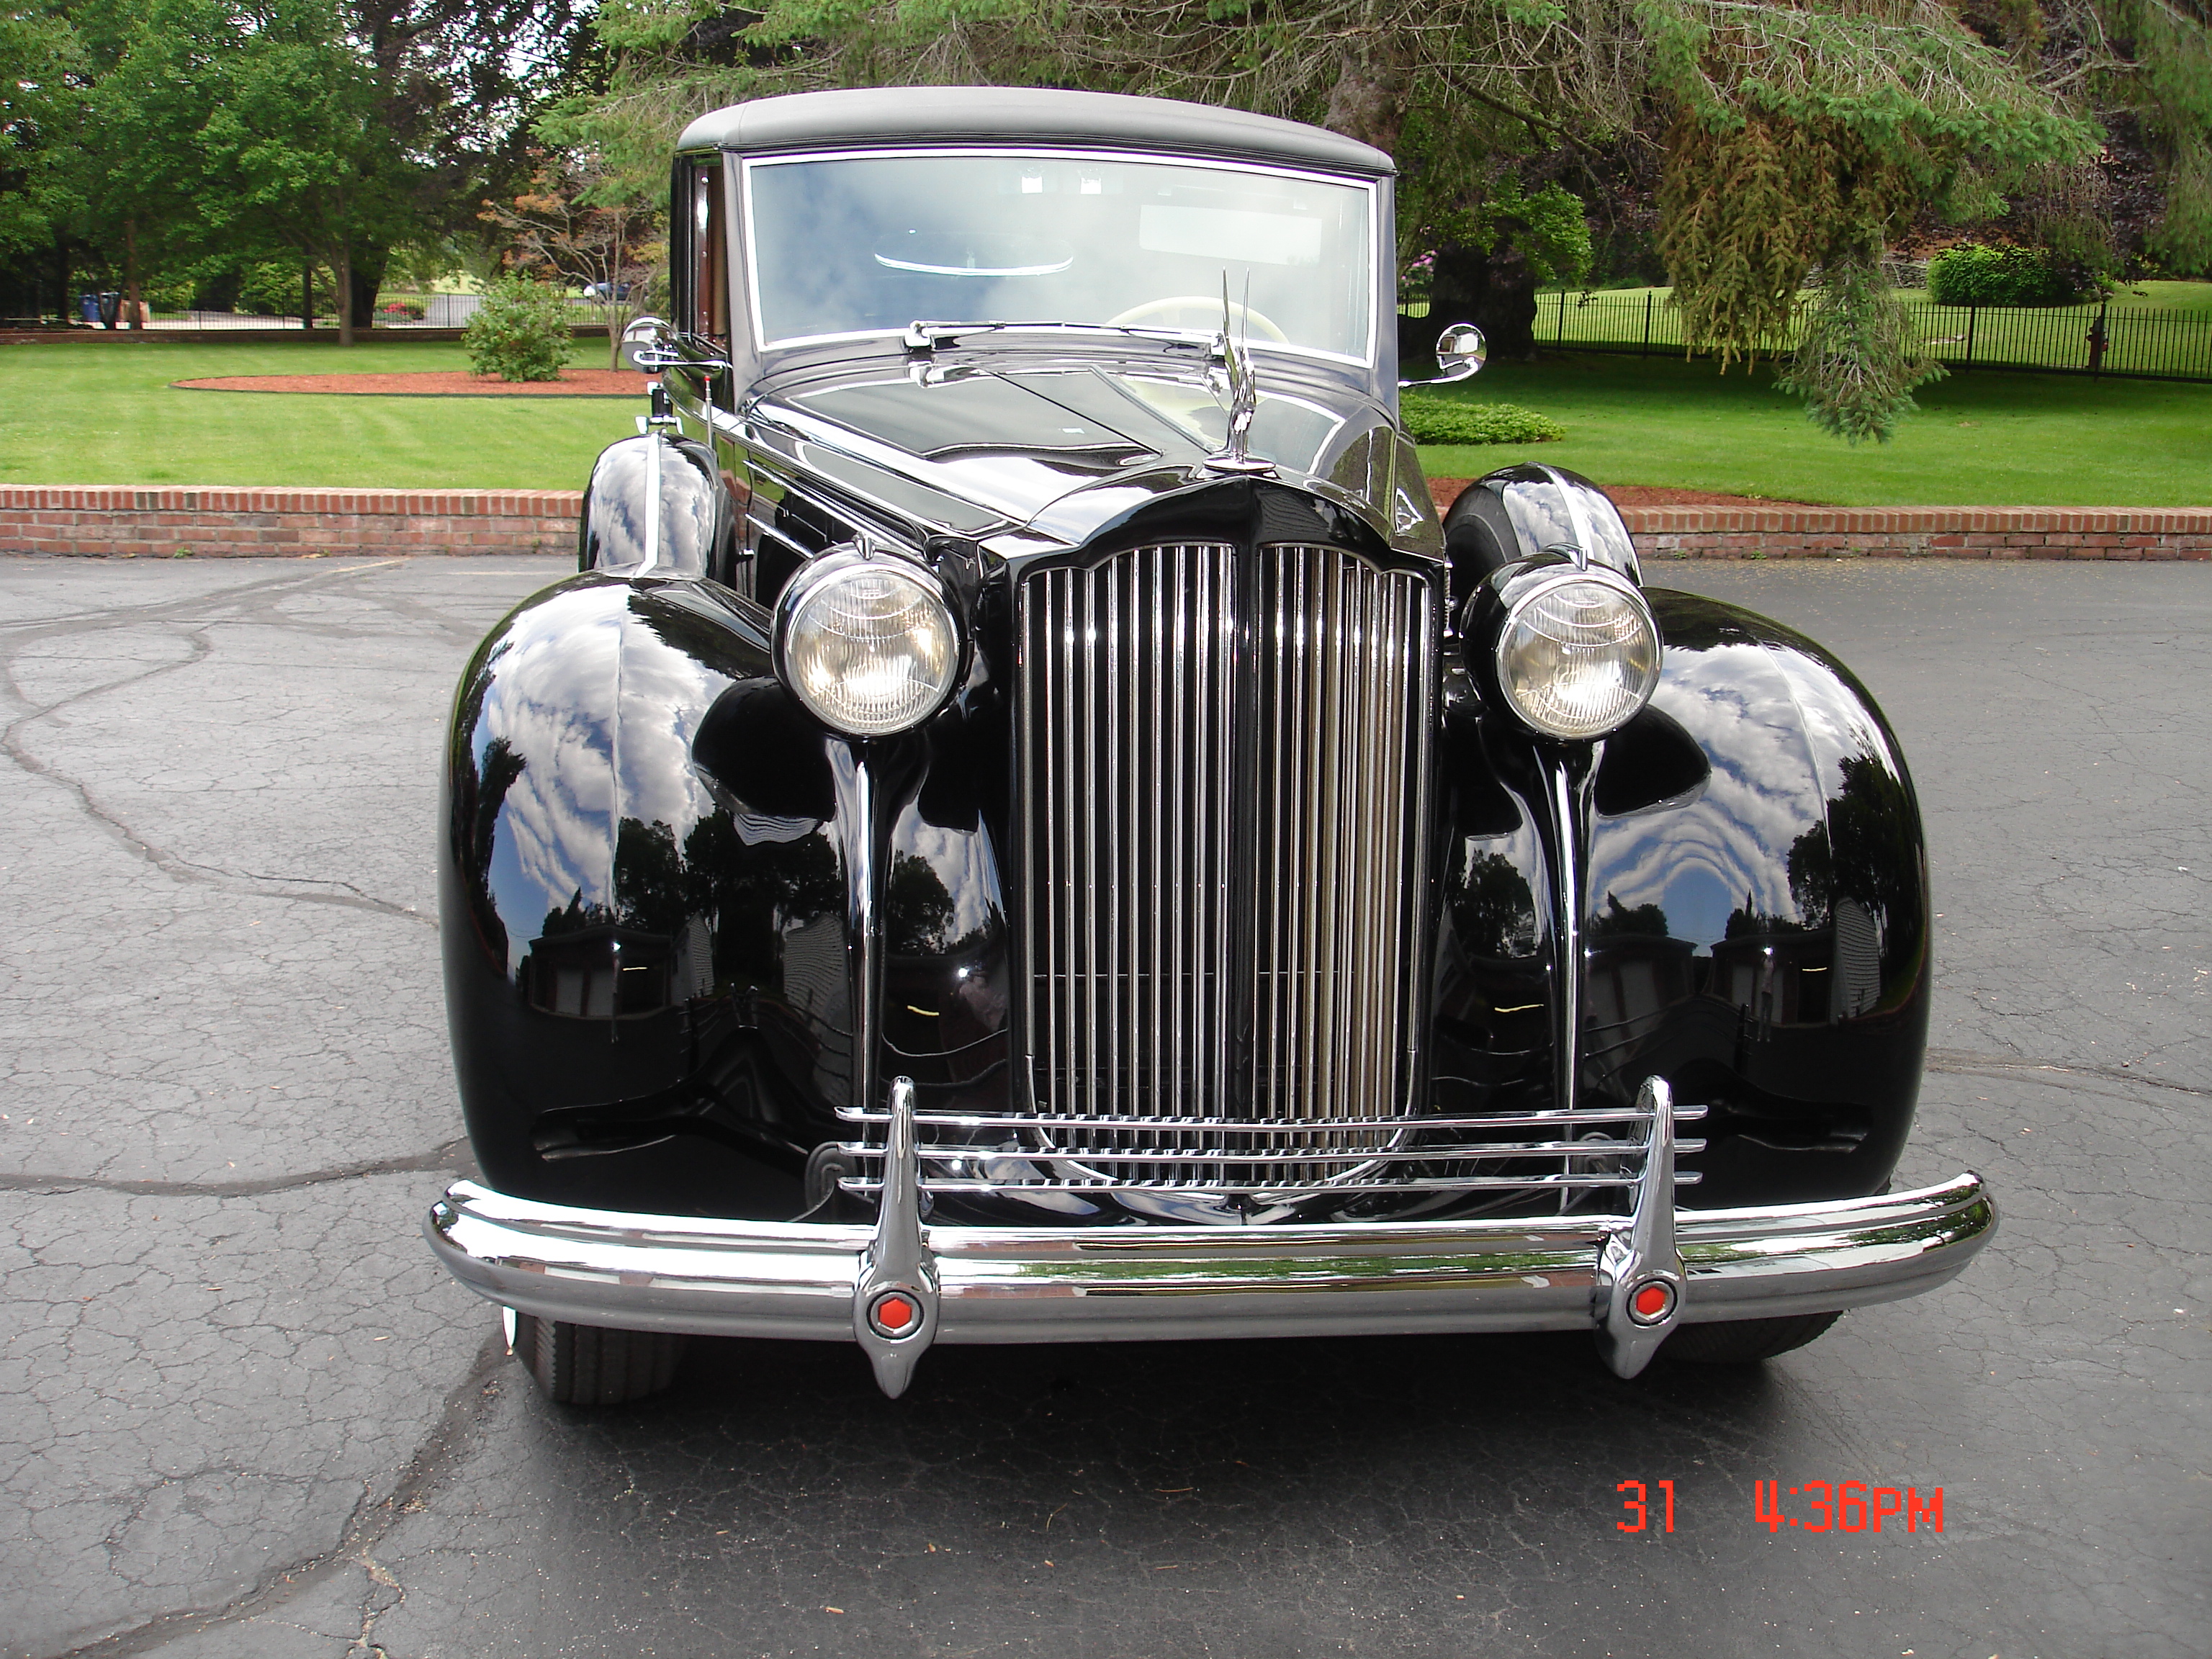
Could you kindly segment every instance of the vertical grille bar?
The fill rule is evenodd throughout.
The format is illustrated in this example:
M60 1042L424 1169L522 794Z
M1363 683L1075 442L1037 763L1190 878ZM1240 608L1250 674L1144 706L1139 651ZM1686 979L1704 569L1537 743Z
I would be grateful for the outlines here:
M1025 1030L1038 1109L1098 1117L1297 1118L1316 1127L1289 1139L1336 1152L1383 1139L1388 1132L1326 1128L1332 1120L1393 1116L1409 1111L1420 943L1419 905L1435 647L1432 586L1419 573L1384 571L1332 547L1178 544L1133 549L1087 569L1048 568L1025 578L1019 594L1019 811L1027 882ZM1224 1151L1218 1134L1132 1126L1112 1144L1138 1149ZM1269 1166L1267 1179L1291 1185L1347 1173L1337 1164ZM1228 1165L1176 1166L1176 1177L1230 1176ZM1118 1164L1120 1179L1166 1178L1168 1170Z

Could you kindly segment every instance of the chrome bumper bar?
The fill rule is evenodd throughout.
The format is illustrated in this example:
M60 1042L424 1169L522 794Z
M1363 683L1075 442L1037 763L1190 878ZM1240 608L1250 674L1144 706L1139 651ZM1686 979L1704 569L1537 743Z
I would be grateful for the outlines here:
M1620 1375L1639 1372L1674 1325L1824 1312L1911 1296L1958 1274L1994 1232L1997 1213L1983 1181L1969 1172L1919 1191L1831 1202L1727 1210L1684 1211L1674 1206L1671 1128L1656 1128L1632 1215L1434 1223L1040 1230L921 1224L909 1089L894 1084L883 1211L875 1226L704 1219L588 1210L531 1202L463 1181L431 1208L425 1228L433 1249L459 1279L492 1302L543 1318L608 1327L745 1337L858 1341L888 1394L902 1393L921 1354L934 1342L975 1344L1589 1329ZM1663 1084L1653 1079L1654 1125L1672 1125Z

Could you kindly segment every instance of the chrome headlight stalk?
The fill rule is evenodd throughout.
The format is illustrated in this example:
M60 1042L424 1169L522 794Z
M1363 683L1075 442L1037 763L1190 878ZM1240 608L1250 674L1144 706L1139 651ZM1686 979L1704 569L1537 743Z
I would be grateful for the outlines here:
M902 557L833 550L811 562L788 581L776 607L775 656L778 675L803 705L823 724L847 736L863 738L890 736L917 726L939 710L957 683L963 654L962 633L941 584L932 572Z
M1607 568L1562 556L1532 560L1497 571L1471 598L1462 629L1468 667L1487 699L1540 736L1560 742L1590 742L1620 729L1644 708L1658 684L1663 647L1650 606L1634 583Z

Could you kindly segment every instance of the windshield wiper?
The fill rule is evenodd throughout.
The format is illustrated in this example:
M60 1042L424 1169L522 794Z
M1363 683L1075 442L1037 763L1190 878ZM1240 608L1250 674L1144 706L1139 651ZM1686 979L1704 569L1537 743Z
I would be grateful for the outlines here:
M1099 332L1187 343L1204 343L1211 336L1206 331L1079 322L988 320L971 321L916 320L909 324L902 335L902 343L909 352L932 351L940 343L957 344L960 336L983 332L1039 330Z

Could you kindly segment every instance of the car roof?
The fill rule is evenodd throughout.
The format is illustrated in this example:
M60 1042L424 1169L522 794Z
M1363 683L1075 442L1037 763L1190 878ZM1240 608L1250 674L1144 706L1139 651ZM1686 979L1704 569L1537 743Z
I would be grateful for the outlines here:
M678 143L683 151L714 149L753 153L871 144L892 145L1024 142L1212 155L1378 176L1394 173L1392 159L1382 151L1322 128L1237 110L1169 100L1048 88L929 86L822 91L766 98L711 112L692 121Z

